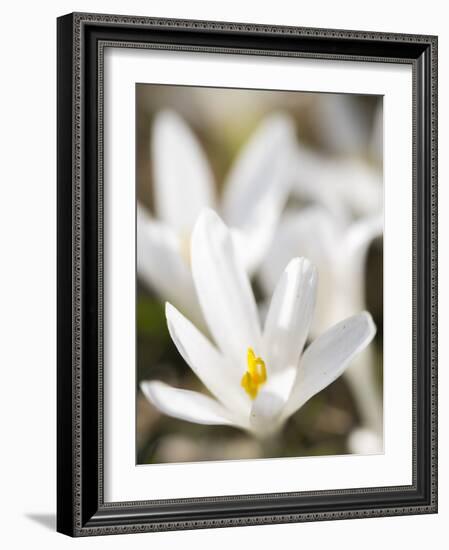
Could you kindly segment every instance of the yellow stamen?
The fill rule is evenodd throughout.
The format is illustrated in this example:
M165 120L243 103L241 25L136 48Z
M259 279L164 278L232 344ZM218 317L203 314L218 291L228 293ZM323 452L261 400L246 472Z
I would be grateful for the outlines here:
M247 357L247 362L248 368L241 380L241 385L253 401L256 398L260 388L266 381L267 377L265 362L261 358L256 356L252 348L248 348Z

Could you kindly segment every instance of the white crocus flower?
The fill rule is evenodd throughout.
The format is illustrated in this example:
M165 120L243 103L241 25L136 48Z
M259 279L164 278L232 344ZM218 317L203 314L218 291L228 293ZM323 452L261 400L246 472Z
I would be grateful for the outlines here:
M267 296L271 294L279 276L292 257L303 255L309 258L317 267L320 277L315 316L311 334L318 334L350 315L365 309L365 268L368 250L374 238L382 235L383 219L380 214L361 219L348 225L333 217L326 209L317 206L286 213L277 231L260 271L260 281ZM368 348L359 355L345 373L354 391L354 395L365 425L380 432L381 428L381 405L377 393L372 366L372 350Z
M231 229L249 273L253 273L268 247L287 196L288 159L293 150L294 138L293 124L287 116L279 113L273 114L265 118L235 161L226 179L220 201L216 197L214 179L206 157L197 139L187 125L175 112L167 110L157 114L153 127L152 152L154 175L154 189L155 217L151 216L143 207L138 205L137 214L137 266L139 277L153 288L163 299L171 302L196 322L201 322L200 309L195 295L190 266L190 239L195 222L203 207L217 208Z
M298 144L294 161L292 163L292 194L300 199L305 199L322 205L343 222L348 223L355 218L370 216L382 210L383 200L382 173L380 169L370 165L362 159L353 157L337 158L327 156Z
M293 258L283 272L273 294L263 329L260 324L257 307L247 274L236 248L230 232L214 211L206 210L200 217L193 230L191 257L194 283L208 329L214 341L214 345L170 303L166 305L166 315L170 334L182 357L211 393L213 398L197 392L174 388L160 381L148 381L141 384L142 391L155 406L167 415L202 424L232 425L249 431L262 438L269 436L281 428L283 423L312 397L339 377L353 357L367 346L375 334L375 327L370 315L364 312L342 321L321 335L303 351L313 317L317 282L317 269L305 258Z
M292 162L292 193L301 199L305 198L324 206L337 217L349 223L352 219L376 214L382 210L383 200L382 170L383 130L383 106L379 104L371 120L359 103L349 96L341 94L325 94L320 100L316 114L316 124L320 131L320 138L334 154L323 154L298 143L294 162Z

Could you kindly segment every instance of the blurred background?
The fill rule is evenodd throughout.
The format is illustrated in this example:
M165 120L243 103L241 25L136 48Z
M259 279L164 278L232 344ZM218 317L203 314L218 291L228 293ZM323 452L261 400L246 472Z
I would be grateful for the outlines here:
M182 117L199 141L210 164L219 196L226 176L236 157L264 117L273 112L282 111L290 116L294 124L298 146L297 160L292 164L292 188L285 210L286 214L297 215L314 205L330 210L330 215L338 219L335 244L345 253L346 236L354 226L383 213L382 157L382 97L375 96L223 89L140 84L136 88L136 145L137 201L155 216L153 170L151 151L152 126L155 115L162 109L172 109ZM136 392L137 438L136 461L140 464L209 460L248 459L269 457L314 456L354 453L367 454L382 452L382 405L383 269L382 232L373 235L367 244L362 273L363 307L371 313L377 326L377 334L367 353L360 358L362 377L343 376L313 398L288 420L281 434L281 444L271 451L249 435L235 428L199 425L166 416L146 400L139 388L142 380L162 380L173 386L208 393L178 353L169 335L164 314L164 300L147 281L137 277L137 377ZM262 267L252 278L253 288L263 316L270 280ZM346 279L351 276L351 264L357 260L348 255Z

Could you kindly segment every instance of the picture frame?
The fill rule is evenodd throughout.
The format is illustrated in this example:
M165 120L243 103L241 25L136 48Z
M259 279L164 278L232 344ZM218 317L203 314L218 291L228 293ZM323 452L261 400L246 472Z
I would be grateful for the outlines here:
M72 536L82 536L340 519L430 513L437 513L437 37L432 36L185 20L116 15L76 13L58 18L58 55L57 64L58 96L58 200L57 291L58 311L57 452L57 531ZM412 289L411 393L412 415L411 484L300 491L264 492L241 494L155 499L149 486L147 499L111 502L105 501L104 468L105 447L104 438L104 283L108 276L104 269L104 92L105 88L104 53L107 47L127 49L214 53L223 56L247 56L255 58L289 58L409 66L412 72L412 120L411 193L412 261L410 266Z

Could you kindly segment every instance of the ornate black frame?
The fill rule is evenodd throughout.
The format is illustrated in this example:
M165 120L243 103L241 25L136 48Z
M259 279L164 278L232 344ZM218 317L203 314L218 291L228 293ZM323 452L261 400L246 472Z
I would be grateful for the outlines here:
M58 409L58 463L57 530L72 536L78 536L290 522L426 513L437 512L437 37L431 36L256 25L77 13L58 18ZM102 471L102 368L102 289L103 285L102 238L102 129L103 49L106 45L120 47L144 47L239 54L289 56L411 64L413 71L413 387L413 484L406 486L298 493L268 494L117 503L104 503Z

